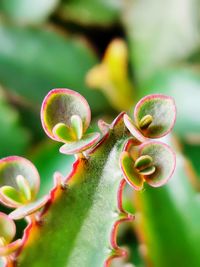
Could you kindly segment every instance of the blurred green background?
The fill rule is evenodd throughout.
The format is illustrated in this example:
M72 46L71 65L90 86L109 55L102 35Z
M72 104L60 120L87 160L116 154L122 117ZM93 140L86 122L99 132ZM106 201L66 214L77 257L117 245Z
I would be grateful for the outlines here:
M60 145L49 140L43 132L40 121L40 105L47 92L53 88L64 87L78 91L87 99L91 107L93 116L92 128L101 116L110 122L122 109L131 112L138 99L145 95L153 93L161 93L173 96L176 102L178 114L175 128L171 137L167 140L177 153L177 168L171 181L161 189L152 189L147 186L142 192L134 193L127 188L127 193L124 197L125 208L136 213L136 221L121 229L118 242L130 250L128 262L137 267L177 267L200 267L200 199L199 195L200 185L200 24L200 1L194 0L64 0L0 0L0 156L17 155L25 156L34 162L41 175L41 196L47 193L53 184L53 173L58 170L65 176L69 172L74 158L57 153ZM23 221L19 223L19 236L25 225ZM115 261L112 266L122 266L121 262Z

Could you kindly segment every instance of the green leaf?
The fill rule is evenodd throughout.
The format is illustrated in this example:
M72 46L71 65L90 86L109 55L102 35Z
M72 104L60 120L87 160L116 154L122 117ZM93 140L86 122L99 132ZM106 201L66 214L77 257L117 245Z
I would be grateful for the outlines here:
M60 13L61 17L67 20L76 22L77 23L89 25L95 25L106 26L113 23L117 21L120 9L120 5L121 5L119 0L115 1L92 0L72 0L68 1L64 0L62 6L61 4Z
M180 60L185 59L194 51L199 47L200 36L198 27L199 21L199 15L196 11L198 8L198 3L194 0L185 0L183 3L178 0L169 0L163 4L163 1L157 0L150 0L148 1L132 1L125 3L124 14L123 13L124 22L129 38L131 50L131 59L137 79L139 83L143 82L159 71L164 69L168 66L172 65Z
M73 134L72 129L69 127L64 123L58 123L52 128L52 132L51 135L58 140L65 143L67 142L71 142L74 141L74 137L75 137Z
M80 140L65 144L60 148L60 152L64 154L75 154L81 152L82 152L88 149L96 144L100 137L100 134L98 133L91 133L83 136Z
M10 19L16 22L24 23L29 24L37 24L47 19L48 16L53 12L59 1L60 0L42 0L44 1L38 0L1 0L0 4L0 8L4 15L5 15Z
M29 133L23 128L20 122L20 120L19 113L12 106L7 103L2 94L2 92L0 89L0 123L1 127L0 136L0 157L4 157L9 155L12 154L21 154L25 153L26 150L29 143L30 139Z
M151 157L148 155L142 155L144 156L139 156L141 157L137 158L134 164L134 167L140 170L150 166L151 165L153 161L152 157Z
M58 137L54 136L53 132L54 127L56 126L56 133L63 135L63 127L57 128L56 124L57 125L62 126L65 124L71 129L71 117L77 114L81 118L83 126L83 131L86 131L90 123L91 117L91 113L90 108L85 98L78 93L74 91L64 88L52 89L45 98L42 104L41 111L41 119L43 128L48 136L53 139L59 141ZM66 132L65 136L70 134ZM66 128L67 132L69 129ZM63 123L61 125L58 123Z
M200 166L199 161L200 149L200 145L198 144L194 144L196 143L192 144L182 143L183 153L191 162L197 174L197 178L198 176L200 180Z
M86 97L94 113L98 113L102 110L108 109L108 103L100 92L96 92L88 89L85 85L85 76L88 71L97 61L97 60L93 52L79 39L68 38L58 33L51 30L37 28L33 29L2 24L0 26L0 37L1 41L0 54L0 83L19 95L30 101L32 106L36 107L40 105L44 97L51 88L62 87L74 88Z
M157 94L152 95L146 96L139 101L136 106L134 112L134 116L136 124L141 131L144 135L145 136L151 138L158 138L163 136L169 133L172 129L175 123L176 117L176 107L173 98L165 95ZM148 122L148 127L140 127L143 126L148 115L152 118L152 121Z
M34 213L40 209L45 205L48 200L48 197L46 196L43 197L33 202L29 203L26 205L21 206L9 214L9 217L14 220L24 219L23 218Z
M81 138L83 134L83 125L81 117L78 115L73 115L71 118L71 126L75 135L78 140L81 139Z
M147 155L151 157L152 159L152 164L155 168L155 171L151 174L147 175L143 173L145 179L148 184L154 187L158 187L164 185L171 177L174 171L176 163L176 158L175 154L171 149L170 147L165 144L161 142L155 141L150 141L145 143L144 143L140 146L139 151L139 156Z
M195 142L199 140L200 132L200 116L196 115L200 113L200 107L199 103L200 95L200 79L199 70L194 68L186 67L178 67L174 68L168 69L159 73L153 77L145 84L141 87L140 96L144 96L145 94L149 94L162 93L167 94L173 97L175 101L178 113L178 114L174 130L180 137L186 139L189 143Z
M28 160L24 158L16 156L9 156L11 157L7 157L0 160L0 186L7 186L15 188L17 190L19 189L17 181L17 177L20 175L26 177L29 187L31 191L31 200L33 200L39 190L40 178L37 170L33 164ZM15 207L16 206L12 203L4 199L3 195L0 194L0 201L1 201L5 204L11 207ZM14 191L12 190L13 191L9 191L13 196Z
M132 135L136 142L141 143L146 141L147 140L135 125L132 119L126 114L124 116L124 123Z
M6 244L10 243L13 239L15 235L16 231L16 228L14 222L5 214L1 212L0 213L0 238L3 238L5 240L5 244Z
M13 205L14 207L16 206L20 206L18 205L22 204L22 199L20 194L14 187L10 186L2 186L0 189L0 198L1 198L3 203L9 202L8 203L8 204Z
M123 171L124 177L129 184L136 190L141 190L143 186L143 179L139 173L134 167L134 161L128 152L124 151L123 151L120 157L120 163L122 171Z
M20 193L25 200L26 201L30 201L32 196L31 195L31 189L29 184L26 178L21 175L18 175L16 178L17 185L19 189Z

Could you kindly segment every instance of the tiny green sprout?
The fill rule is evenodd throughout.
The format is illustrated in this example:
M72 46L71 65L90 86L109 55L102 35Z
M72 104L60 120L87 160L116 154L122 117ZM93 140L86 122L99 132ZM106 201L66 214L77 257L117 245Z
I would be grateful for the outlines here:
M145 115L139 122L139 125L140 129L145 129L149 127L149 126L153 121L153 117L152 116L148 114L149 115Z
M31 189L28 180L26 179L21 175L17 175L16 178L17 189L12 186L8 186L6 185L1 187L0 190L5 199L9 202L16 206L18 206L29 203L32 199L31 193Z
M52 133L53 131L54 136L55 136L61 141L65 143L71 142L75 140L73 131L72 130L72 129L65 124L63 123L57 123L53 128Z
M80 140L83 136L83 123L81 117L78 115L72 115L70 119L70 126L67 125L63 123L57 123L54 127L52 131L55 136L59 139L65 143L68 143Z
M8 203L9 201L10 205L19 206L23 203L20 192L15 189L14 187L10 186L2 186L0 189L1 194Z
M80 140L82 138L83 134L83 123L81 117L78 115L72 115L70 121L71 119L71 127L73 132L75 136L75 140Z
M17 175L16 179L17 185L19 189L19 191L21 195L22 199L24 203L30 202L32 197L31 194L31 190L28 180L22 175Z
M134 166L135 168L139 170L139 171L144 169L150 166L150 163L151 165L153 161L152 157L151 157L148 155L143 155L136 159Z
M143 156L139 156L141 157L137 158L134 164L134 166L139 173L143 175L150 175L154 173L156 169L156 167L151 164L153 164L153 160L152 157L148 156L149 155L145 155Z

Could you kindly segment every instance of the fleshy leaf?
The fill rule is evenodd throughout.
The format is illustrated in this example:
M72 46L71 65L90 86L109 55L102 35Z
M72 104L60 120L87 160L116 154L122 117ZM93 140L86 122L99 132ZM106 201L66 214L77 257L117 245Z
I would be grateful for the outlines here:
M73 134L72 129L65 124L63 123L58 123L53 127L52 132L53 134L57 139L58 140L65 142L70 142L74 141L74 137Z
M0 189L0 195L2 195L3 199L8 202L12 204L11 205L17 206L21 204L22 203L22 199L20 194L14 187L10 186L2 186Z
M86 150L92 146L97 142L100 137L100 134L96 132L97 133L91 133L83 136L81 140L76 141L66 144L65 144L60 148L60 152L64 154L73 154L81 152Z
M163 143L156 141L151 141L145 143L141 145L140 150L139 152L140 156L145 155L149 155L153 160L153 166L155 166L155 170L152 174L148 175L144 175L146 182L150 185L154 187L158 187L163 185L169 180L173 173L175 168L176 158L174 153L169 146Z
M152 166L148 167L140 171L139 173L143 175L150 175L154 173L156 169L156 167L155 166Z
M22 240L20 239L17 240L7 245L1 247L0 245L0 256L7 256L11 254L17 250L22 244Z
M134 164L134 167L140 170L141 169L143 169L147 167L151 164L153 160L152 159L149 155L144 155L138 158L137 159Z
M141 143L146 141L146 139L140 132L136 127L134 124L134 123L131 119L127 114L124 114L124 122L126 126L134 138Z
M150 95L143 98L139 101L135 108L134 113L134 117L137 127L140 129L144 136L151 138L158 138L163 136L170 132L174 125L176 118L176 109L174 101L172 97L159 94L154 94L156 95ZM152 122L150 122L150 118L152 118Z
M120 166L126 180L130 185L131 186L136 190L138 190L142 189L143 185L143 179L139 173L135 170L134 165L134 161L130 155L127 151L123 151L121 154L120 159Z
M26 178L23 177L25 176L19 175L16 178L17 184L21 194L25 200L30 201L31 199L31 192L29 184Z
M14 222L5 214L1 212L0 213L0 238L4 240L6 245L7 244L10 243L13 239L15 235L16 231L16 228Z
M148 114L149 115L145 115L139 122L140 129L144 129L148 128L151 123L152 123L153 119L153 117L152 116Z
M9 217L14 220L18 220L23 218L29 215L34 213L39 210L39 209L45 205L48 200L48 197L46 196L42 197L44 198L39 199L34 202L29 203L29 204L21 206L9 214Z
M34 199L39 189L40 182L40 178L37 170L33 164L28 160L24 158L16 156L9 156L11 157L4 158L0 160L0 185L1 187L6 186L10 186L14 188L18 191L19 187L16 179L18 175L21 175L27 179L27 184L28 182L31 192L31 199ZM0 192L0 201L4 204L10 207L17 207L17 205L15 205L6 200L4 196L1 192L1 189Z
M90 123L91 117L91 113L90 108L85 98L78 93L69 89L60 88L62 89L55 89L51 90L45 98L42 105L41 112L41 119L43 127L47 135L51 138L55 140L59 141L58 137L54 135L53 130L54 126L59 123L63 123L70 127L71 125L71 118L73 115L77 115L81 118L83 125L83 132L85 132L88 127Z
M78 140L81 139L81 138L83 134L83 126L81 118L79 115L73 115L71 118L71 127L76 136L76 137Z

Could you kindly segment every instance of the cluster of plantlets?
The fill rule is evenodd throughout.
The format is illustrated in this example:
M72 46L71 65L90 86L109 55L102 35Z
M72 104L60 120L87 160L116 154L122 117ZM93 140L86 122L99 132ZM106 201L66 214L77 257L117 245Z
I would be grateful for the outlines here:
M38 172L31 162L21 157L14 156L3 158L0 162L0 200L4 205L16 209L8 215L0 213L0 255L5 259L5 266L38 266L81 267L109 266L113 258L126 255L125 251L118 247L116 237L119 224L123 221L131 220L135 217L123 210L122 199L123 188L127 182L136 190L141 190L146 182L155 188L165 184L172 175L175 167L175 155L169 146L153 139L167 135L174 125L176 116L176 108L172 98L164 95L149 95L140 100L135 108L133 118L131 118L123 111L110 125L101 119L98 124L101 133L86 133L92 119L90 109L86 100L78 93L68 89L53 89L44 99L41 110L41 118L43 127L47 135L54 140L65 144L60 147L60 152L66 154L75 154L76 159L71 172L66 178L59 173L55 173L55 186L48 195L40 199L36 198L39 188L40 180ZM15 225L13 220L25 218L28 224L21 239L12 242L15 235Z

